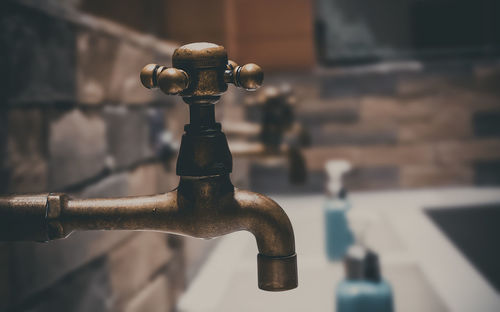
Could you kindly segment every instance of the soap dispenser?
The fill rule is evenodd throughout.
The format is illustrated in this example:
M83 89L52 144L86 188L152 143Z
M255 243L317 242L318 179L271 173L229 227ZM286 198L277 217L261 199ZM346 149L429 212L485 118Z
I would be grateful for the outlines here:
M337 312L393 312L393 298L392 289L389 283L382 278L377 254L374 252L360 245L357 244L350 247L344 259L344 264L347 278L339 283L336 294Z
M350 207L350 203L347 198L347 193L342 182L343 175L351 169L350 163L343 160L329 160L326 165L326 170L328 178L327 191L327 198L324 205L324 209L326 252L329 260L333 261L342 259L350 245L352 245L354 240L352 232L349 228L348 221L346 217L346 213Z

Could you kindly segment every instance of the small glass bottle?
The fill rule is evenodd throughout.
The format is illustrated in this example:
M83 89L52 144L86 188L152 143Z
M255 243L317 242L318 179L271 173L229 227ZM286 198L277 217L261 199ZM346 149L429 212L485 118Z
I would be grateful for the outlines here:
M377 254L359 245L353 245L349 250L344 260L346 275L345 280L341 281L337 287L336 298L337 312L393 312L393 296L392 289L389 283L381 277L381 274Z
M344 256L347 250L352 244L354 239L347 220L346 213L351 205L347 198L347 193L342 184L342 178L344 174L350 170L351 166L347 161L339 160L331 160L326 165L326 170L329 180L327 187L327 198L324 205L325 234L326 248L326 252L328 259L332 261L341 260Z

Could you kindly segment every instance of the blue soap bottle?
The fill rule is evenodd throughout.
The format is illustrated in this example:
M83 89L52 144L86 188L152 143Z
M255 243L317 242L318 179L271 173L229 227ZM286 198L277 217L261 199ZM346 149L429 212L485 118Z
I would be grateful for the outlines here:
M345 189L342 184L343 175L351 169L350 163L342 160L329 160L326 165L326 170L329 180L327 186L327 198L324 207L326 253L329 261L342 260L348 248L353 244L354 238L349 226L346 213L350 207L350 203L347 198Z
M389 283L381 277L381 274L377 254L359 245L354 245L349 250L344 260L346 275L345 280L341 281L337 287L336 296L337 312L394 312L392 288Z

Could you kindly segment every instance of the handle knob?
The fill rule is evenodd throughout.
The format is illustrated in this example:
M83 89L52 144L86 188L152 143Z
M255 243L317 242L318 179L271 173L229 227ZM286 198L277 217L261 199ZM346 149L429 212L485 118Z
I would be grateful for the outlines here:
M226 51L224 47L212 43L202 42L184 45L175 50L172 56L172 68L155 64L146 65L141 72L141 80L143 85L147 88L160 88L165 94L180 94L183 98L185 102L192 103L195 101L216 101L228 88L227 84L230 83L248 90L254 90L260 87L263 81L264 75L261 67L255 64L251 63L241 66L232 61L228 60Z
M259 88L262 84L264 77L264 75L261 67L253 63L250 63L242 66L238 66L234 61L229 60L225 74L225 79L226 83L232 83L238 87L241 87L247 90L255 90Z
M157 71L163 66L160 66L156 64L149 64L145 66L144 66L140 74L140 79L143 86L149 89L152 89L157 87Z
M177 94L181 92L187 88L189 84L189 77L185 71L175 68L169 68L155 64L147 64L142 70L140 76L141 81L144 86L149 89L155 88L159 87L164 93L169 94Z
M159 73L158 79L158 83L159 87L164 93L169 94L177 94L181 92L188 87L189 83L189 78L186 72L182 70L174 68L166 68Z

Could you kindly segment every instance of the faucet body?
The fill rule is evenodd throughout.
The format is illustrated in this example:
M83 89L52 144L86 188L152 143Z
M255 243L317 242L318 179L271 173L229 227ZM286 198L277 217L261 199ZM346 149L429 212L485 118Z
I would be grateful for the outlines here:
M228 62L224 48L213 44L201 43L183 46L174 52L173 63L178 69L166 69L157 65L146 67L140 75L145 86L154 87L159 83L165 93L180 93L190 108L190 123L185 126L185 133L182 138L176 169L180 179L179 186L169 193L149 196L99 199L73 199L63 194L15 195L0 198L0 241L15 241L24 240L45 241L68 237L73 231L86 230L132 230L157 231L208 239L243 230L249 231L255 236L258 248L258 273L259 287L264 290L277 291L297 288L297 267L293 228L287 216L281 207L269 198L260 194L237 189L231 183L229 175L232 170L232 157L220 124L215 121L214 105L227 87L226 82L234 80L235 84L253 86L255 82L250 74L255 72L254 66L244 72L245 66L234 68L234 62ZM189 80L186 84L185 77Z

